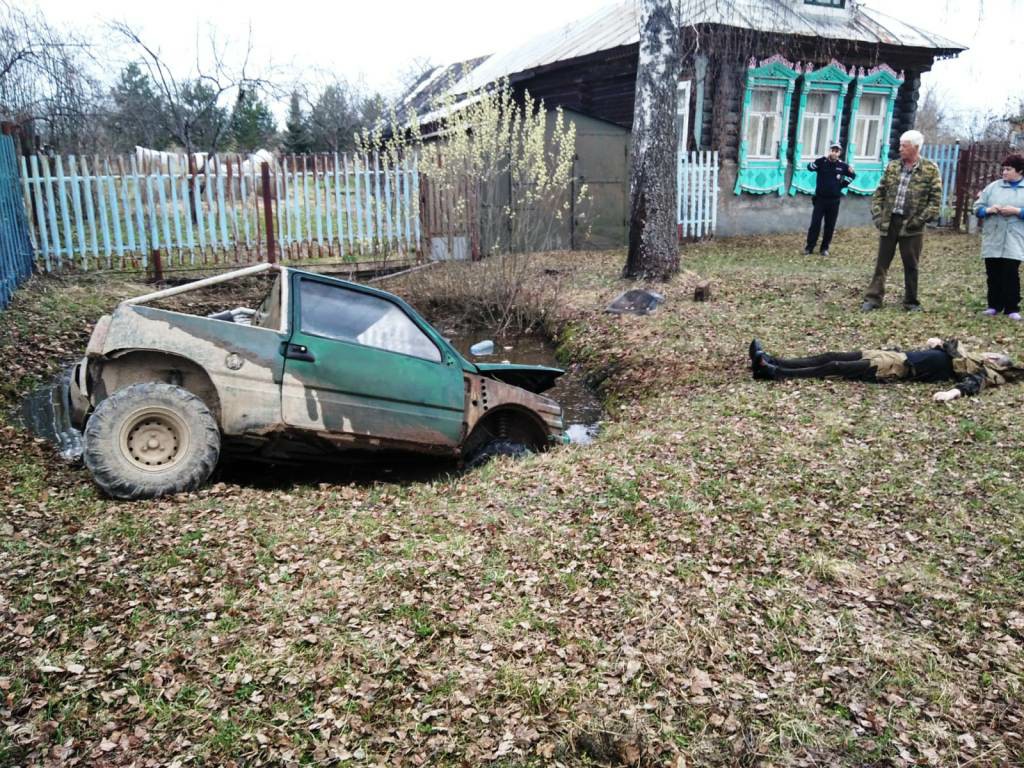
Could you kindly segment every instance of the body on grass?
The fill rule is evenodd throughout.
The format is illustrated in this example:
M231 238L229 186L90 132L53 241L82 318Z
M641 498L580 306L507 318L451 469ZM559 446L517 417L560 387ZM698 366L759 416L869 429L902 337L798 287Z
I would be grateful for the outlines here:
M827 352L807 357L789 358L776 357L766 353L758 340L752 340L749 351L754 379L777 380L792 378L839 378L876 383L911 381L930 383L953 381L955 387L935 393L934 400L943 401L979 394L985 388L1024 378L1024 368L1016 366L1006 354L999 352L976 352L954 339L944 340L934 337L927 340L925 347L904 352L898 349L880 350L859 350L847 352Z

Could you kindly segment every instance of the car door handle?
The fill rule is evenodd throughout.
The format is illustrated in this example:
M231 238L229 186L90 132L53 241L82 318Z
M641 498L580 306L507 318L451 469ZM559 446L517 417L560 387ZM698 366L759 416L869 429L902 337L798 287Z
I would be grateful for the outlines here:
M305 345L289 343L285 343L285 347L284 354L287 359L299 360L309 362L315 362L315 356L311 353Z

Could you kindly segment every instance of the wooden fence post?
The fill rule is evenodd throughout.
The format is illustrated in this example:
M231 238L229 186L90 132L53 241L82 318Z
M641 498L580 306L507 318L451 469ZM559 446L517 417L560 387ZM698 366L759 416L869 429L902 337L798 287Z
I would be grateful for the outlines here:
M272 199L270 187L270 171L268 162L261 162L262 191L265 221L267 233L267 259L270 264L276 263L276 240L274 234L274 226L272 206Z

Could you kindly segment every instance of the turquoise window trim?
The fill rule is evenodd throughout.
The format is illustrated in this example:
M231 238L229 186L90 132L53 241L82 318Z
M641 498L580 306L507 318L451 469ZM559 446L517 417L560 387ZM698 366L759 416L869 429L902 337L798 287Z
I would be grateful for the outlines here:
M888 161L889 143L888 138L891 130L897 94L904 81L904 76L902 72L898 74L888 65L882 64L866 72L863 68L859 69L851 103L851 112L848 128L847 160L854 164L857 176L847 189L851 192L863 195L871 195L879 184ZM886 114L883 121L882 136L877 157L868 161L856 159L857 150L856 141L856 122L862 96L866 94L874 94L887 96Z
M736 196L744 193L765 194L774 192L781 196L786 194L786 173L788 166L788 140L790 112L796 81L801 73L799 65L794 65L778 54L761 62L759 67L753 57L748 64L741 119L741 128L736 183L734 189ZM752 93L755 88L773 88L784 90L783 105L780 126L780 139L777 157L766 159L748 159L748 117L751 106Z
M798 105L794 151L794 170L789 191L790 195L794 195L798 192L813 194L816 186L816 172L808 170L803 156L803 119L809 94L814 92L836 94L836 107L833 117L832 134L829 138L831 142L838 142L845 101L850 82L853 80L853 74L848 74L844 66L833 59L825 68L815 71L810 63L801 78L802 85Z

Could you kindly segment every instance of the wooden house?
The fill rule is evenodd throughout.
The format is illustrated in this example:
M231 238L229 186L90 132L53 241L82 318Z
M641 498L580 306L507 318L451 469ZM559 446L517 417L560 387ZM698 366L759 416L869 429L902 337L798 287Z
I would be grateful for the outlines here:
M721 235L799 230L806 227L814 178L806 169L807 161L826 153L831 141L839 141L859 173L841 213L840 225L868 223L867 198L875 188L887 160L894 156L900 133L914 126L921 76L939 59L957 56L965 47L919 26L915 20L899 20L851 0L683 0L680 11L680 33L683 55L676 110L679 129L679 158L694 150L717 150L720 166L716 232ZM605 8L584 19L469 64L451 89L457 94L470 93L506 77L518 92L528 91L550 108L561 107L577 126L577 174L589 187L591 199L563 234L565 248L625 245L628 201L629 132L632 125L639 36L638 3L628 0ZM415 106L415 93L405 104Z

